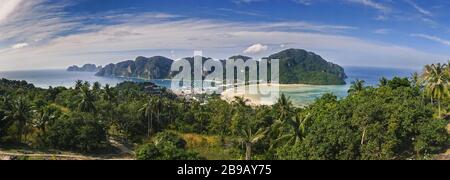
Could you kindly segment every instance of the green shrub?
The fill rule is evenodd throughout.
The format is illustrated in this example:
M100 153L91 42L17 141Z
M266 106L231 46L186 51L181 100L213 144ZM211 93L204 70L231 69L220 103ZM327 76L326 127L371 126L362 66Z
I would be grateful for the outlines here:
M65 150L73 150L85 152L91 152L103 148L107 143L106 131L104 126L98 122L92 119L95 119L87 114L78 114L74 113L76 114L72 114L66 119L59 120L50 126L47 132L44 137L45 142L49 147Z
M168 132L162 132L156 136L153 142L142 146L136 150L136 159L141 160L197 160L201 159L197 153L191 152L186 149L186 142L180 137L174 133Z

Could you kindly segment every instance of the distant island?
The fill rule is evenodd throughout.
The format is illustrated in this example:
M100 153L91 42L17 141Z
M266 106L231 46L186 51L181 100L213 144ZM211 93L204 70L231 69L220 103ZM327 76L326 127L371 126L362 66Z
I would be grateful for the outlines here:
M141 56L136 58L136 60L129 60L125 61L115 64L110 64L100 69L96 75L106 77L129 77L147 79L165 79L169 76L171 67L173 60L161 56L157 56L149 58L143 57Z
M67 71L72 72L96 72L103 68L101 66L97 66L94 64L86 64L81 67L80 67L76 65L70 66L71 67L67 68Z
M317 54L300 49L288 49L272 55L267 58L272 59L280 59L280 84L299 84L322 85L342 85L346 84L345 80L347 76L344 69L340 66L327 61ZM113 64L106 65L105 67L99 69L96 75L104 77L127 77L147 79L167 79L173 77L170 70L172 64L175 60L160 56L156 56L151 58L141 57L137 57L136 60L129 60ZM230 58L231 59L242 59L245 61L252 59L252 58L246 56L238 55ZM193 63L193 57L184 58L190 62ZM203 60L211 59L203 57ZM223 63L227 60L220 60Z

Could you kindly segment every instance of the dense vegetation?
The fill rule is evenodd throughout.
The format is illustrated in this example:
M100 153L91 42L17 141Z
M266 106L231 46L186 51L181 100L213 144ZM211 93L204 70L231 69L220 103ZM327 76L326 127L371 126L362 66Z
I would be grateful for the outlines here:
M345 80L347 77L342 67L338 65L328 62L318 55L304 50L296 49L289 49L270 56L269 55L269 59L280 59L280 82L283 84L301 84L324 85L341 85L346 84Z
M346 75L343 68L338 65L328 62L321 57L313 53L298 49L289 49L267 57L270 59L280 59L280 84L301 84L324 85L341 85L345 84ZM176 72L170 72L171 66L174 61L164 57L156 56L151 58L139 57L134 61L130 60L125 61L115 64L110 64L100 69L96 75L100 76L115 77L130 77L148 79L160 79L173 78ZM223 66L224 78L226 78L226 68L225 63L231 60L242 60L246 61L252 58L239 55L230 57L228 60L220 60ZM194 57L188 57L183 60L187 60L190 64L192 68L194 64ZM203 62L212 58L201 57ZM211 73L206 71L202 74L204 75ZM193 75L194 68L191 69L191 74Z
M158 56L148 58L140 56L141 57L137 57L135 61L131 60L125 61L115 64L111 64L107 65L99 70L99 72L95 75L99 76L114 77L130 77L148 79L164 79L168 77L170 72L171 67L173 60L164 57Z
M137 150L136 157L139 160L181 160L179 159L188 160L199 160L201 159L198 154L194 152L190 152L186 150L186 141L173 132L164 132L157 135L152 142L144 145Z
M450 109L449 87L450 73L449 65L436 64L427 66L423 75L415 74L410 78L381 79L378 87L365 87L363 81L354 81L347 97L340 99L329 93L320 98L313 104L305 108L294 107L288 98L283 95L275 105L254 107L248 105L244 99L238 98L232 102L223 101L217 96L207 96L201 101L191 100L176 96L169 91L157 88L152 83L122 83L116 87L102 86L98 83L91 85L85 82L78 81L73 88L58 88L40 89L21 81L10 81L3 78L0 82L0 144L23 144L37 148L46 148L84 152L94 152L110 148L109 141L112 137L126 143L136 143L136 158L144 160L163 159L360 159L418 159L431 158L447 149L449 137L446 128L448 122L445 118Z

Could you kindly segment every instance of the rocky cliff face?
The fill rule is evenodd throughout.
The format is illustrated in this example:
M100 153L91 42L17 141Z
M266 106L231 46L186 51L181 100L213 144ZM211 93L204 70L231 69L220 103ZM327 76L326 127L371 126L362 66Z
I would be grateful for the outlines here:
M97 72L100 68L101 70L101 66L98 67L94 64L86 64L81 67L77 67L79 66L74 65L68 68L67 71L74 72Z
M99 76L114 77L132 77L146 79L164 79L169 76L170 70L173 60L164 57L158 56L149 58L143 57L137 57L136 60L129 60L125 61L115 64L110 64L99 70L99 72L95 75Z
M325 85L342 85L346 83L345 80L347 77L344 70L341 66L328 62L318 55L314 53L299 49L289 49L272 55L267 58L272 59L280 59L280 83L285 84L302 84ZM137 57L136 60L129 60L114 64L110 64L99 70L96 76L121 77L130 77L146 79L160 79L173 78L176 72L170 72L173 60L159 56L149 58L143 57ZM229 59L242 59L245 61L251 60L251 57L241 56L234 56ZM185 58L192 66L194 63L194 58L192 57ZM211 58L201 57L203 62ZM225 63L229 60L221 60L221 61L225 68ZM203 75L204 76L211 72L204 72ZM224 78L225 76L226 69L224 71Z

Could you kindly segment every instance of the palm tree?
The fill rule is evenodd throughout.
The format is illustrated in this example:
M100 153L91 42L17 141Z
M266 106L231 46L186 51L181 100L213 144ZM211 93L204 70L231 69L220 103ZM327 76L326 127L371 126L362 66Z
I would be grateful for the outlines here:
M101 88L101 84L99 82L95 82L92 87L92 90L95 92L93 93L97 93L100 92Z
M22 142L22 138L26 131L26 129L27 125L31 118L31 108L29 104L26 100L25 98L21 97L11 103L10 109L6 112L6 116L3 119L3 121L16 122L17 124L18 130L17 135L19 142Z
M365 81L363 80L356 79L353 83L352 81L352 84L348 92L349 94L356 93L363 91L366 88L364 87Z
M447 73L450 78L450 60L449 60L446 66L447 68ZM450 83L450 82L449 81L449 83Z
M295 111L293 106L292 101L283 94L278 101L274 106L279 114L279 117L272 127L273 131L278 137L275 141L274 145L280 144L287 145L293 145L301 141L304 137L306 133L306 126L307 122L311 119L309 114L303 117L300 114L296 116L294 115Z
M48 106L44 106L35 112L35 123L36 127L40 129L42 133L42 134L46 134L46 129L48 124L56 120L56 116L53 110Z
M153 132L153 116L154 100L152 97L147 103L143 105L143 107L139 110L147 120L147 137L151 137L150 136Z
M443 115L442 114L441 105L441 100L449 96L449 88L450 76L447 69L447 65L442 64L438 63L438 64L427 65L425 68L425 73L424 71L423 77L425 82L425 86L426 92L431 98L431 102L434 103L434 98L437 101L439 109L439 116Z
M13 122L9 118L5 118L6 114L7 114L8 110L12 109L12 101L10 96L6 95L7 96L0 96L1 100L0 107L0 111L1 115L3 115L2 119L0 119L0 136L1 138L4 134L5 136L5 129L7 129Z
M115 91L111 88L109 84L106 84L104 88L104 91L102 91L103 95L103 101L104 99L107 103L107 107L106 112L108 117L109 115L109 123L112 125L117 125L117 122L114 120L115 114L114 108L117 104Z
M241 130L245 127L247 127L250 118L252 118L253 110L247 103L250 101L246 99L241 97L235 97L235 99L232 103L231 105L230 118L230 128L231 132L233 135L237 135L241 134Z
M75 83L75 90L80 90L83 85L83 81L81 80L77 80Z
M235 107L236 108L246 107L248 102L249 102L249 100L242 97L240 97L236 96L234 102L233 100L233 104Z
M387 86L389 81L388 80L386 77L383 77L379 79L379 85L380 87L384 87Z
M149 101L143 105L141 109L139 109L139 113L140 111L147 119L147 137L150 137L151 132L153 128L153 116L152 107L153 101L151 100Z
M91 85L88 81L84 81L83 86L90 88L91 86Z
M417 72L413 72L415 73L412 73L410 79L415 88L417 88L422 92L424 89L424 80L422 76ZM421 93L421 100L423 104L425 99L426 94L425 93Z
M103 99L110 103L114 103L115 102L116 94L110 86L109 84L106 84L104 88Z
M90 90L88 85L84 84L86 85L83 85L80 92L81 100L78 107L81 112L88 112L92 113L96 112L95 102L96 100L95 94Z
M415 87L421 87L422 80L418 72L415 72L411 74L411 81Z
M285 146L290 145L294 145L302 141L304 138L306 134L306 127L308 122L310 122L310 116L309 114L305 116L304 117L300 115L299 115L294 118L289 120L284 123L284 125L288 125L289 128L290 126L290 131L279 131L281 132L279 135L278 139L275 140L275 144L281 144ZM283 127L283 123L279 121L274 124L274 128L279 128Z
M280 98L276 104L274 106L277 111L279 114L279 115L278 119L282 122L284 122L291 118L292 118L293 108L293 104L291 100L284 95L286 94L282 94Z
M163 102L162 97L158 97L160 98L154 98L153 110L158 113L155 115L157 115L156 131L160 130L163 123L161 119L161 112L163 108L164 104L164 100Z
M165 107L167 110L169 121L169 122L172 126L174 123L174 118L173 114L175 111L176 106L175 105L173 101L165 99L164 103L162 103L166 106Z
M241 139L241 142L245 145L246 149L246 153L245 158L247 160L251 160L252 158L252 150L253 146L265 137L268 131L268 130L263 128L259 129L254 135L251 128L249 128L241 131L240 135Z

